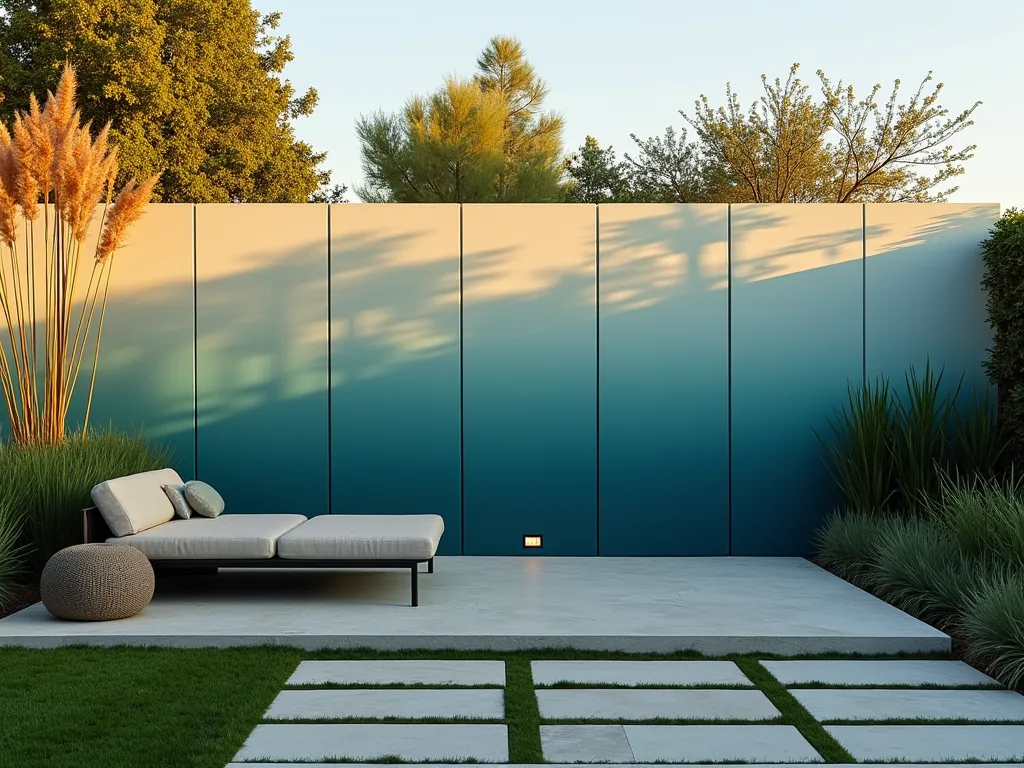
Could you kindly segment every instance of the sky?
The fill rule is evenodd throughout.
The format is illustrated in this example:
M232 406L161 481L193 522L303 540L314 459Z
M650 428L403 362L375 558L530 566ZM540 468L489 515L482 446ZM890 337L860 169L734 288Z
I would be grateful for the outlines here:
M354 186L363 180L355 120L377 110L398 111L411 96L435 91L446 75L472 76L479 51L497 34L520 38L529 60L551 90L544 107L565 117L565 150L577 148L589 133L621 155L632 147L631 133L643 138L662 134L667 126L682 127L679 109L692 113L695 99L705 93L714 105L724 104L726 83L731 83L745 109L762 94L761 74L785 79L791 64L800 62L800 77L816 91L818 68L833 80L853 84L858 95L867 95L876 82L883 86L878 98L883 104L896 78L901 80L902 103L908 100L929 70L945 85L939 102L954 115L980 100L974 125L954 139L956 146L979 145L951 202L992 202L1024 208L1024 100L1020 92L1024 58L1024 0L904 0L841 2L833 0L732 0L716 3L687 0L520 0L506 3L464 0L375 0L253 0L258 11L282 11L280 33L290 35L295 57L283 73L300 92L313 85L321 98L315 114L296 120L296 134L319 150L326 150L334 181Z

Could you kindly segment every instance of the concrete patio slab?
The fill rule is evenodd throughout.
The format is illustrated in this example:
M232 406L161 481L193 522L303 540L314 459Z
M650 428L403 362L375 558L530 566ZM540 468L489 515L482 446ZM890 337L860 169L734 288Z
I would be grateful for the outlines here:
M286 685L334 684L339 685L442 685L465 686L494 686L501 687L505 685L505 667L503 661L469 660L448 661L412 660L360 661L355 660L309 660L301 662Z
M286 690L279 693L264 716L266 720L285 719L380 719L391 717L402 719L464 718L482 720L500 720L504 718L504 691L496 689L443 689L435 690L421 689L333 690L315 689L311 690Z
M845 725L824 727L858 762L900 760L905 762L974 761L1024 761L1024 726L989 725L925 726L867 726Z
M640 685L669 686L716 685L733 685L754 686L732 661L531 661L533 681L536 686L547 686L565 682L578 684L635 686Z
M851 720L874 720L921 719L946 720L965 719L975 721L1024 721L1024 696L1012 691L1000 690L817 689L797 689L791 693L818 721Z
M440 725L398 724L262 724L256 727L234 759L240 761L266 760L271 762L292 761L321 761L328 759L378 760L387 756L415 762L462 760L470 759L488 762L508 762L506 726L487 724L446 724Z
M541 718L547 720L648 720L660 718L682 720L768 720L779 717L780 713L761 691L685 689L668 690L650 689L619 689L540 689L536 693Z
M795 762L821 762L820 756L795 727L786 725L733 725L651 726L626 725L624 729L636 762L647 763L659 761L694 762L698 761Z
M543 758L551 763L584 763L609 762L634 763L635 761L623 728L618 725L587 725L545 726L540 727Z
M753 651L786 655L829 652L854 653L948 652L949 637L800 558L593 558L451 557L436 560L436 573L420 575L420 607L409 607L407 571L227 570L215 576L160 579L153 602L132 619L84 624L58 621L37 604L0 621L0 645L55 647L71 644L199 647L280 644L309 649L329 648L510 650L561 647L601 651L668 652L692 649L713 655Z
M949 686L980 685L998 685L997 681L961 661L951 660L793 660L789 661L761 661L762 665L778 680L785 685L816 683L831 685L924 685Z

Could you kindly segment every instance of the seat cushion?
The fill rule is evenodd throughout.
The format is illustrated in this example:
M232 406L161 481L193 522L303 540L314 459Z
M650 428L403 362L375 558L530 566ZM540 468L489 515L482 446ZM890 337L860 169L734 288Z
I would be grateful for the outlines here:
M434 556L444 529L443 519L436 515L341 515L319 515L284 534L278 541L277 554L282 559L393 560L428 560Z
M134 474L106 481L93 487L91 497L108 527L115 536L121 537L139 533L172 520L175 514L174 509L162 486L167 485L181 486L183 482L175 470L170 468Z
M230 514L211 518L194 516L188 520L176 519L145 531L129 536L112 538L107 541L133 546L140 550L151 560L196 559L264 559L274 557L279 536L307 521L304 516L291 514Z

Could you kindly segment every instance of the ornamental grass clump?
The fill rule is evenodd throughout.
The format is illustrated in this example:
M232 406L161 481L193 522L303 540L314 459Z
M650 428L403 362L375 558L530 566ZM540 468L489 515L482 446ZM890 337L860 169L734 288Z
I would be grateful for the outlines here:
M56 94L48 93L44 107L32 96L28 110L16 114L10 130L0 123L0 312L7 327L7 344L0 345L0 383L14 441L21 445L58 445L64 437L65 423L75 386L86 356L91 353L92 369L82 433L87 431L114 254L123 243L126 231L142 215L160 174L139 184L130 180L115 197L115 182L118 171L117 149L108 145L110 123L94 135L76 107L76 77L70 65L63 72ZM103 206L99 235L89 256L88 233L100 202ZM83 264L91 262L86 284Z

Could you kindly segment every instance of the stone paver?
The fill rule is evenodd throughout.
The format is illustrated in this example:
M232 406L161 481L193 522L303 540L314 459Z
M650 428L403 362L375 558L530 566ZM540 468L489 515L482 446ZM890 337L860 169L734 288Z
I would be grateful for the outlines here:
M769 720L781 715L761 691L692 689L614 689L541 689L536 692L541 718L548 720L647 720L659 718L685 720Z
M616 725L592 725L548 726L542 725L540 729L544 760L555 763L594 762L612 762L631 763L635 762L623 727Z
M265 714L265 719L343 719L347 718L376 719L391 717L408 719L441 718L504 719L503 691L498 689L372 689L368 690L348 689L342 690L314 689L310 690L287 690L280 692Z
M655 726L625 725L624 729L636 762L675 761L721 761L778 762L782 761L821 762L820 756L792 725L725 725Z
M822 762L820 757L793 726L723 725L666 726L641 726L574 725L570 726L540 726L544 756L549 762L563 763L582 762L586 763L605 762L636 763L662 761L771 761Z
M583 684L632 686L643 685L678 686L693 685L733 685L752 686L752 684L732 661L533 661L531 666L535 685L544 686L564 682Z
M508 762L507 726L491 724L262 724L257 726L235 757L234 761L315 761L329 759L373 760L388 757L417 762L473 759L491 762Z
M793 660L789 661L762 661L762 665L784 685L804 684L817 682L832 685L927 685L950 686L975 685L996 685L996 681L979 671L960 661L948 660Z
M959 718L976 721L1024 721L1024 696L1009 690L921 690L899 689L797 689L791 693L818 720L880 720L915 719L953 720Z
M913 762L961 761L970 760L993 761L1024 761L1024 726L1010 725L903 726L853 726L825 726L826 730L859 761L882 761L899 760Z
M291 685L320 684L347 684L386 685L390 684L419 685L504 686L505 680L504 661L476 661L387 660L383 661L302 661L286 684Z

